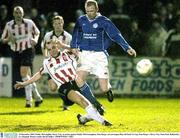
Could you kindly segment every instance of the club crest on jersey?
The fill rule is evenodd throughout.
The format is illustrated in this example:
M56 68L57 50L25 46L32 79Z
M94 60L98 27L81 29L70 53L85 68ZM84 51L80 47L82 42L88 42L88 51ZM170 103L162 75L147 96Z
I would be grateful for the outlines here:
M97 22L96 24L95 22L93 25L93 28L97 28L98 26Z

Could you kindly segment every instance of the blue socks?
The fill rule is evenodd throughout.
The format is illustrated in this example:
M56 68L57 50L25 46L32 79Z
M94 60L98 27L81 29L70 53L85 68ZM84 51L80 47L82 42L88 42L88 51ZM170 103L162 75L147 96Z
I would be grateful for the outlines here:
M85 97L93 104L97 102L95 101L97 101L92 92L88 84L86 82L81 88L80 86L81 94Z

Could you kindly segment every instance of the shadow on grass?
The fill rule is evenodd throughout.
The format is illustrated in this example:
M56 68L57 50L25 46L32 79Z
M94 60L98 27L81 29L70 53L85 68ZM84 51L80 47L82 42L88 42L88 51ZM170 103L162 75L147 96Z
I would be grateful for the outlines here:
M16 112L10 112L0 113L0 115L25 115L38 114L42 114L47 113L58 112L56 111L49 110L45 111L30 111Z
M10 129L6 131L17 132L34 132L32 131L38 132L36 131L41 132L52 132L50 131L65 132L67 129L67 133L69 129L74 130L76 130L78 132L79 129L84 128L92 127L92 125L77 125L79 124L75 125L67 125L61 124L63 125L49 125L43 126L45 125L41 126L43 125L20 125L12 126L9 128L9 126L0 126L0 129L5 129L5 128L7 129L8 128Z

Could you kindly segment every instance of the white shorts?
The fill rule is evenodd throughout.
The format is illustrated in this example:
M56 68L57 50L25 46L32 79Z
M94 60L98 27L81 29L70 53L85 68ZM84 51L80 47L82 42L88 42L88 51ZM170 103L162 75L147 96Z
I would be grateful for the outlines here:
M109 79L109 77L108 62L107 55L103 52L87 51L84 51L80 52L79 56L79 60L77 68L77 71L86 71L97 76L98 78L102 78Z

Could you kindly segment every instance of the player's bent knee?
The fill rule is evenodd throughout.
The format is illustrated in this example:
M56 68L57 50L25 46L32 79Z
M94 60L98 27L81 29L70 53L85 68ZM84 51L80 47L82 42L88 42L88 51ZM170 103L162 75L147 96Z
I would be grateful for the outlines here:
M58 88L50 87L50 90L53 92L55 92L57 89Z
M77 78L76 81L76 82L78 86L78 87L82 87L84 85L85 81L84 82L81 78Z
M55 92L57 89L57 85L53 82L51 81L53 80L49 80L48 83L49 86L51 91Z
M57 89L57 87L55 86L50 86L50 90L53 92L55 92Z

